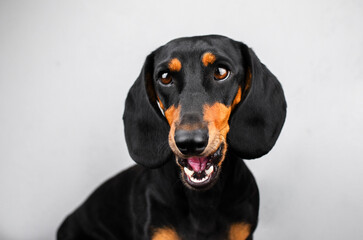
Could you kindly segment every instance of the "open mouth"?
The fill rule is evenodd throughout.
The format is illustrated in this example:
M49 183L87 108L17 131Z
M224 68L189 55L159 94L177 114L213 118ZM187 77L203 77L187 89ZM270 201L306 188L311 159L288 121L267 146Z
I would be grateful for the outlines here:
M221 144L219 148L212 154L208 156L195 156L189 157L185 159L183 158L177 157L177 161L182 168L182 177L187 184L192 188L197 189L206 189L212 186L215 182L219 173L219 164L221 161L223 156L222 152L223 148L223 144Z

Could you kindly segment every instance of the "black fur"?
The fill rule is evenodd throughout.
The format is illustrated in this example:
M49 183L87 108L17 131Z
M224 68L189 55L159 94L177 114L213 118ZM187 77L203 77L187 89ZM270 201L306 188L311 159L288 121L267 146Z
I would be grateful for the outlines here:
M282 88L276 78L259 60L252 50L244 44L225 37L213 35L178 39L172 41L148 55L140 75L135 82L127 97L124 114L125 134L130 156L139 164L120 173L103 184L74 212L62 224L57 234L57 239L151 239L155 229L168 227L175 230L180 239L194 240L192 239L228 239L228 232L232 224L242 222L250 225L250 240L257 225L259 205L259 193L254 178L242 159L251 159L260 157L270 151L278 138L286 116L286 104ZM156 103L159 98L166 109L172 106L181 106L181 121L202 122L203 111L202 106L217 102L230 106L240 86L243 90L242 100L234 109L229 120L230 129L226 139L227 149L222 166L214 184L203 190L195 190L180 179L181 170L175 160L175 154L169 146L168 138L170 127ZM181 60L183 70L173 73L173 86L163 86L158 82L159 72L173 56ZM223 82L211 81L216 64L221 64L231 70L230 80ZM200 56L207 51L215 53L223 60L206 67L201 65ZM251 75L250 87L246 87L249 71ZM194 117L187 118L192 112Z

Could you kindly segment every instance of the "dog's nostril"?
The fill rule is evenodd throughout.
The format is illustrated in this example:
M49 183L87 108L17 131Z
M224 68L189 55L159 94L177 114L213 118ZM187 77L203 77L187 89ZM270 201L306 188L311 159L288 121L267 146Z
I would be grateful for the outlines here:
M180 152L186 155L195 155L199 154L203 152L208 143L208 133L207 129L187 130L180 129L175 131L175 142Z

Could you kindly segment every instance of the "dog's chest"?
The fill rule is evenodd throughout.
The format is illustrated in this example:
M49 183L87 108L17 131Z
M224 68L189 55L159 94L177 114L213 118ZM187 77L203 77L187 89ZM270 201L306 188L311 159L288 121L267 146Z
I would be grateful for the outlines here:
M209 207L196 205L191 209L182 209L178 211L168 211L169 214L163 214L163 217L154 212L155 225L151 222L150 227L151 239L156 240L236 240L247 239L251 231L251 224L242 221L244 213L244 210L234 212L233 218L230 214L231 211L218 211L216 206L215 208L210 201ZM231 220L233 219L239 219L241 220ZM159 221L164 218L162 222Z
M248 174L240 184L235 180L233 185L218 184L212 189L208 191L190 191L183 186L174 185L167 188L161 188L159 184L151 184L147 187L141 188L134 192L132 200L133 211L133 215L136 216L134 228L135 239L172 240L232 240L247 239L252 234L256 224L256 207L253 203L258 202L258 190L252 184L247 187L243 184L247 181ZM246 196L254 196L253 200L244 196ZM249 194L249 191L254 191L255 195ZM226 164L225 173L229 169Z
M180 233L180 229L176 230L175 228L171 227L166 227L154 229L151 240L193 240L195 239L202 240L206 239L211 240L244 240L248 238L250 234L250 230L251 226L246 223L241 222L232 224L226 229L222 231L220 229L216 229L209 233L202 233L189 229L189 232L184 230L183 229Z

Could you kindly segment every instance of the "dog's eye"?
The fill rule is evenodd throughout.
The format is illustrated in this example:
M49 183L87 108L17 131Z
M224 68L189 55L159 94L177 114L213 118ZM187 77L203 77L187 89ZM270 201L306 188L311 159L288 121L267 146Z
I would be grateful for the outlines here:
M223 80L228 78L230 74L230 71L227 69L223 67L219 67L215 69L214 74L214 79L218 81Z
M168 72L163 72L159 75L159 79L162 84L167 85L171 83L172 82L172 78L170 73Z

